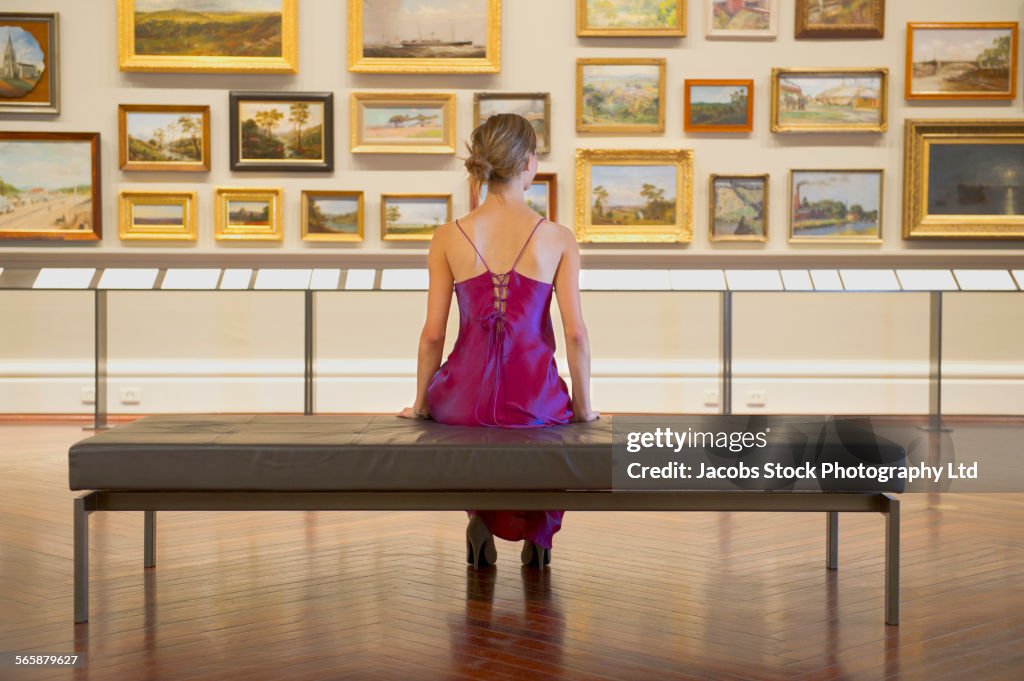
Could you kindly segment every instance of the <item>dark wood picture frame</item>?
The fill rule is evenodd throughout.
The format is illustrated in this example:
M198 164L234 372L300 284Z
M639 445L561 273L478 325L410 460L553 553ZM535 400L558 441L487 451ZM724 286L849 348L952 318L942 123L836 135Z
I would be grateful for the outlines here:
M118 108L119 134L118 141L120 169L129 171L207 172L211 169L210 132L210 107L205 105L142 105L120 104ZM162 161L132 161L129 157L130 153L128 122L129 114L138 113L175 113L200 114L202 118L202 148L200 160L194 162Z
M795 7L795 23L794 38L799 39L880 39L884 37L885 21L885 0L871 0L872 4L871 21L866 24L854 24L848 25L811 23L808 17L809 4L817 0L796 0Z
M294 92L230 91L229 99L230 168L235 171L276 172L332 172L334 168L334 97L332 92ZM292 103L313 103L322 105L323 109L322 133L321 138L322 158L307 160L289 160L281 159L255 160L242 158L240 107L245 102Z
M754 81L750 79L686 79L684 83L684 110L683 127L685 132L752 132L754 123ZM747 91L746 114L746 124L692 124L691 97L691 89L695 86L734 86L745 87Z
M0 12L0 24L23 24L17 27L26 30L36 39L44 53L44 71L34 74L38 81L20 97L0 98L0 113L7 113L23 115L56 115L60 113L60 54L59 13L15 12ZM41 27L44 36L37 35L33 30L41 30L37 27ZM0 50L5 49L5 44L0 44Z

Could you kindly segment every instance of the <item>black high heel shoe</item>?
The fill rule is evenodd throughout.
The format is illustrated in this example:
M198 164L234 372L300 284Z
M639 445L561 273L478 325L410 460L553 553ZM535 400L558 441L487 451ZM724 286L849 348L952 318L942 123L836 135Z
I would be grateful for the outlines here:
M524 540L524 544L521 556L522 565L535 568L543 568L549 565L551 561L551 549L540 548L529 540Z
M466 534L467 554L467 563L471 565L476 569L496 565L497 554L493 536L479 516L472 516L467 526Z

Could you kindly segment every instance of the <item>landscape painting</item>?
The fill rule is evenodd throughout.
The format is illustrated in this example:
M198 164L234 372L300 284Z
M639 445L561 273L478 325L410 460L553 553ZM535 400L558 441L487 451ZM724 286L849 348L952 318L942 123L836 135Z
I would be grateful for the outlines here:
M302 193L302 239L308 241L356 242L363 240L363 191L307 191Z
M282 230L281 202L282 191L278 189L233 188L217 188L216 193L215 236L216 240L239 240L280 241L283 235Z
M429 241L437 228L451 220L451 195L382 195L381 206L382 239L387 240L422 240Z
M358 153L454 153L454 95L440 94L411 95L407 94L353 93L352 98L352 130L351 151Z
M887 103L888 69L851 70L773 69L772 88L772 132L828 131L833 132L884 132L887 128Z
M577 63L577 132L655 133L664 132L664 101L665 59L579 59Z
M881 242L882 170L792 170L790 177L791 186L790 221L790 241L843 242Z
M0 239L33 239L94 240L100 238L99 135L95 133L27 133L2 131L0 135Z
M231 92L231 127L232 131L231 158L232 170L330 171L333 167L333 95L329 93L243 93Z
M209 150L209 106L182 107L171 105L119 105L120 134L120 166L123 170L162 171L205 171L210 169Z
M1024 216L1024 142L1019 140L1004 142L974 142L965 140L958 142L932 142L928 149L928 165L927 210L930 215L945 216Z
M686 80L685 85L685 102L684 129L689 132L750 132L753 127L753 81L705 80Z
M54 114L58 113L58 19L56 14L0 13L0 92L0 113L19 113Z
M577 36L686 36L686 0L577 0Z
M1018 28L1016 22L1006 23L962 23L908 24L906 78L906 99L1014 99L1016 94Z
M883 38L884 31L885 0L796 0L796 24L795 37L799 39L804 38Z
M766 241L768 222L768 175L746 176L727 176L711 175L710 241Z
M522 116L528 120L534 128L537 139L537 153L544 154L550 152L550 93L528 93L524 94L514 93L474 93L474 127L478 127L493 115L501 113L512 113Z
M774 38L777 30L776 26L777 0L706 0L707 4L705 11L708 18L707 37L718 38Z
M127 191L120 194L120 239L128 241L194 241L197 235L196 224L196 211L197 197L194 192L173 193L144 191L134 192Z
M608 165L594 164L591 169L590 183L591 189L591 220L594 225L670 225L676 223L676 190L678 169L673 165Z

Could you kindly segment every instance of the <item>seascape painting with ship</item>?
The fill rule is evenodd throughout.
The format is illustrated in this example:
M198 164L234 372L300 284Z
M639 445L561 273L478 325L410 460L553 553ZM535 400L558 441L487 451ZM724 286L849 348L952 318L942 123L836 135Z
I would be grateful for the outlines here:
M927 199L929 215L996 215L1017 216L1024 215L1024 143L961 143L953 144L931 143L929 152Z
M412 59L467 58L484 58L486 54L488 0L364 0L363 56L370 58L408 58Z

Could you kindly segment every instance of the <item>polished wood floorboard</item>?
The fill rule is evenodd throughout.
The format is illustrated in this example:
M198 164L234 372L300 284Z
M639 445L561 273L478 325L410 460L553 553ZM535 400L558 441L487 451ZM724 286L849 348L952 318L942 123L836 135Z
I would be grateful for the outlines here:
M96 513L91 516L91 623L72 624L72 493L67 488L66 448L84 435L79 425L0 425L0 651L76 652L87 657L87 666L76 670L0 668L0 679L374 681L565 679L652 681L685 679L817 681L903 679L934 681L1024 680L1024 494L904 495L901 626L883 625L883 518L850 514L840 517L840 570L824 570L824 514L569 513L555 544L552 569L542 573L519 567L519 545L499 541L498 568L477 574L464 565L464 516L459 513L367 512L269 513L159 513L157 569L142 569L142 513Z

